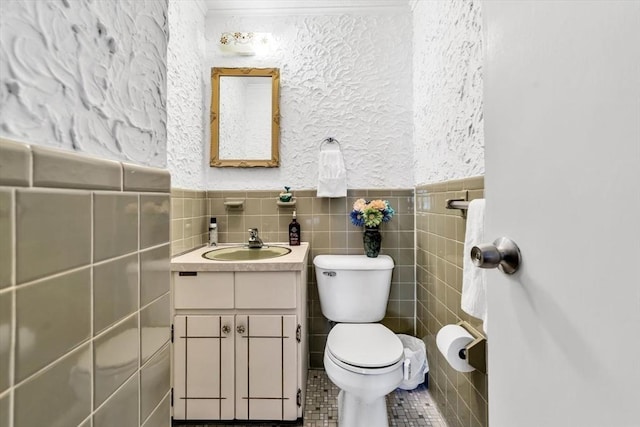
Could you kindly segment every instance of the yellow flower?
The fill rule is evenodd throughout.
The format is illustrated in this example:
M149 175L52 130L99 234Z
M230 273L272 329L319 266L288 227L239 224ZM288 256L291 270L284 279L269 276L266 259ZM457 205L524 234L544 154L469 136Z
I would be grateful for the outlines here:
M362 212L367 206L366 200L363 199L359 199L355 201L353 207L354 210Z
M368 207L373 209L384 210L386 207L386 203L382 200L381 200L377 199L379 200L374 200L369 203Z

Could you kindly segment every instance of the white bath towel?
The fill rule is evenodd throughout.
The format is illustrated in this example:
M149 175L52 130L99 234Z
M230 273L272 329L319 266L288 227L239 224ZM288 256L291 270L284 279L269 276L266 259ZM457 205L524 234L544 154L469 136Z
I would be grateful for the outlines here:
M346 197L347 191L346 170L341 150L337 149L326 149L320 151L319 162L318 184L317 189L317 197L329 197L333 198L342 197Z
M487 331L487 307L485 270L474 265L471 259L470 254L472 247L479 244L484 243L484 223L485 203L485 199L475 199L470 202L467 212L466 231L463 253L463 280L462 287L461 308L468 314L484 321L484 326L485 334Z

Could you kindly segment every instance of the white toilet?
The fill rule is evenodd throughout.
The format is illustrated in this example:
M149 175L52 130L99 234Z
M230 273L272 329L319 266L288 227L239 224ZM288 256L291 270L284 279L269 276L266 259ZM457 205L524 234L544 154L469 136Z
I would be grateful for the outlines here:
M382 255L376 258L369 258L363 255L318 255L314 259L319 296L323 315L331 321L338 322L329 333L324 355L324 364L327 375L341 390L338 397L339 427L388 427L385 396L399 386L403 379L403 369L404 355L402 342L392 331L377 322L384 318L389 294L394 263L390 256Z

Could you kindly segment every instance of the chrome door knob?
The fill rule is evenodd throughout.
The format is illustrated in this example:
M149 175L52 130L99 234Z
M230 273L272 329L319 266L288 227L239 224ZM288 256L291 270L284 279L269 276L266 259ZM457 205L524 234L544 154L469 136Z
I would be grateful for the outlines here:
M512 240L502 237L494 241L493 244L480 244L472 248L470 254L473 264L480 268L496 268L507 274L512 274L517 271L521 263L521 255L518 246Z

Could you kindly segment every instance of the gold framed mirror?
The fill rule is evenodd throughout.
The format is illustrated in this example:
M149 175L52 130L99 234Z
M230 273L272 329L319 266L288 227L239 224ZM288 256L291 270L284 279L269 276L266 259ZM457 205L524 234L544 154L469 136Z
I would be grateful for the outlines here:
M279 167L279 68L225 68L215 67L211 69L212 90L210 124L211 128L211 148L210 167L237 167L241 168L260 167Z

